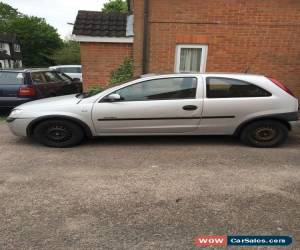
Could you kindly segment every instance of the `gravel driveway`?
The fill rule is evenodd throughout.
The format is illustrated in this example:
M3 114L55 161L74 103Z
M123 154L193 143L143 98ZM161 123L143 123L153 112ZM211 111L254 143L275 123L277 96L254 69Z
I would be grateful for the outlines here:
M67 149L56 149L43 147L26 139L17 138L10 134L4 122L0 122L0 249L177 249L194 249L193 238L199 235L289 235L295 240L291 248L300 250L300 126L292 133L288 142L282 148L268 149L259 149L242 146L234 139L226 137L146 137L102 138L91 141L79 147Z

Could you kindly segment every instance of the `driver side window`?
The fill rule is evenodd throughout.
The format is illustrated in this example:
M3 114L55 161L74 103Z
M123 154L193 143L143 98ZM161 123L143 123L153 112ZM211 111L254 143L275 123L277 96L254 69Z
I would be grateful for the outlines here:
M171 78L157 79L146 81L129 86L121 89L115 92L121 96L122 101L136 101L159 100L163 100L186 99L196 99L197 79L193 77L177 77L175 78Z

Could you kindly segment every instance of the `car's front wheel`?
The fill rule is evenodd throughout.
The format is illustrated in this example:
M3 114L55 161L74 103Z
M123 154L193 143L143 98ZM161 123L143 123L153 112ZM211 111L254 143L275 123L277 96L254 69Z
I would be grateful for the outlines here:
M288 130L287 126L278 121L272 120L265 120L261 121L254 122L246 126L242 131L240 135L241 141L246 144L255 147L275 147L281 144L287 139L288 135Z
M82 141L84 137L84 133L81 127L74 123L69 121L63 120L46 120L36 125L33 132L33 138L37 141L47 146L52 147L58 147L60 148L65 147L69 147L74 146L78 144Z

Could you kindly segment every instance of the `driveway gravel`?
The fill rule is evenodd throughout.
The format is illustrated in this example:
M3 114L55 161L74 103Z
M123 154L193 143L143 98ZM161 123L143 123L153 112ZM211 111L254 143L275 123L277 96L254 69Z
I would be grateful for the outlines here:
M197 235L288 235L293 237L293 245L287 249L300 249L300 124L291 134L287 143L280 148L260 149L243 146L236 139L228 137L139 137L97 138L78 147L66 149L58 149L43 147L27 139L14 137L9 131L5 123L0 121L0 249L168 249L197 249L192 242Z

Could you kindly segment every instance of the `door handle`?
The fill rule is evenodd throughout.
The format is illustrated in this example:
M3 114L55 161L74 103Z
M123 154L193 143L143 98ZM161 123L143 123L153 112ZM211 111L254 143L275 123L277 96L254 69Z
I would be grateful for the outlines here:
M183 106L183 110L190 111L196 110L198 107L194 105L185 105L187 106Z

